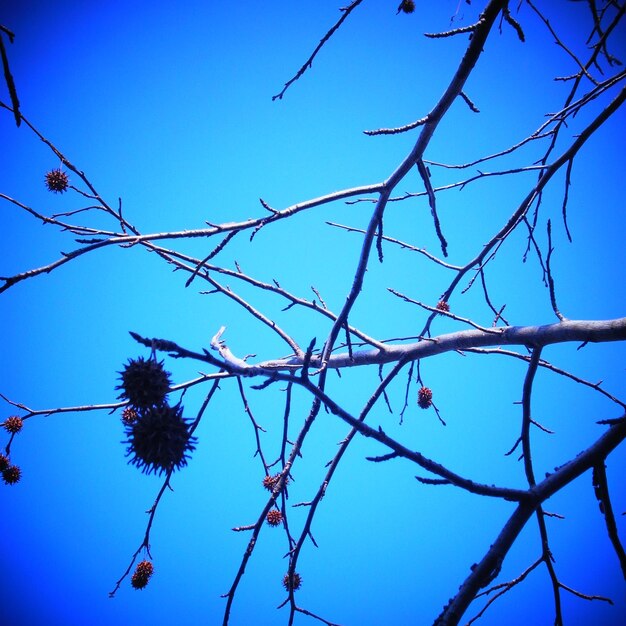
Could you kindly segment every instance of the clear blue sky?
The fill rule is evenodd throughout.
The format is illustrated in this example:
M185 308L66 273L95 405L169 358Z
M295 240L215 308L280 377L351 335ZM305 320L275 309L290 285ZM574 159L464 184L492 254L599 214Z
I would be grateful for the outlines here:
M417 134L367 138L362 130L406 124L428 113L446 87L467 45L467 36L427 41L424 32L445 30L460 4L453 26L471 23L484 2L418 1L415 15L396 15L397 1L365 0L322 51L310 71L277 102L270 99L297 70L339 15L339 2L96 2L23 0L0 4L0 22L17 34L14 45L6 45L24 116L63 152L114 206L121 197L126 218L144 233L188 229L261 215L260 196L276 209L344 188L378 182L387 177L410 150ZM162 482L127 465L119 413L83 412L32 418L13 443L12 458L24 471L19 485L0 488L0 623L16 626L221 625L225 600L249 536L229 529L254 522L266 500L253 432L234 382L225 382L198 429L199 445L188 467L175 475L156 516L151 542L156 575L141 593L125 582L113 600L107 597L143 538L148 510ZM285 355L285 346L234 304L216 295L200 295L201 282L184 289L185 277L143 250L106 248L0 294L2 395L35 409L114 402L117 373L128 358L147 354L127 333L166 338L199 352L223 324L232 351L262 360ZM492 542L513 506L453 489L420 485L413 476L424 473L404 460L372 465L364 457L386 452L375 442L358 440L351 446L320 507L312 530L319 547L306 543L298 568L304 581L297 597L302 606L342 625L430 624ZM400 377L389 392L393 415L381 403L370 420L414 449L477 481L524 487L523 464L505 454L519 435L524 364L499 357L447 355L422 362L421 371L448 426L416 406L413 384L410 408L399 426L406 377ZM545 251L545 220L554 221L554 270L560 309L571 319L606 319L624 316L624 110L593 138L574 166L568 213L574 244L567 243L560 216L564 176L545 195L538 238ZM507 25L493 31L466 90L481 111L478 116L457 101L424 155L434 162L463 163L510 146L534 131L565 99L569 85L551 79L578 69L525 4L517 17L528 35L524 45ZM325 226L326 220L366 228L372 204L333 203L262 230L252 244L241 234L217 259L310 298L313 284L335 312L343 305L355 267L362 237ZM563 592L566 625L619 624L626 615L624 584L595 500L589 474L545 505L565 518L547 520L556 567L563 582L583 592L611 596L616 606L586 602ZM416 335L427 313L388 294L387 286L433 305L452 277L418 255L387 245L384 265L373 261L351 323L379 339ZM584 449L603 431L595 421L619 416L619 408L602 396L547 371L538 372L534 405L537 419L556 434L532 433L539 477ZM505 221L535 181L535 174L484 181L440 195L439 209L452 263L464 264ZM78 194L51 195L43 184L44 174L60 162L28 129L0 110L0 191L48 215L86 206ZM490 295L513 325L556 322L535 256L521 263L527 239L520 229L501 250L488 272ZM236 596L232 625L286 624L282 582L287 544L282 530L265 527ZM77 246L70 235L50 229L6 201L0 205L1 275L7 276L47 263ZM548 348L545 358L625 399L624 346L615 344ZM293 473L289 504L310 500L348 427L332 415L321 413ZM543 567L484 615L482 625L552 624L551 587ZM391 204L385 218L385 233L439 253L425 198ZM232 285L305 345L328 334L328 322L297 310L282 313L284 301ZM259 393L246 384L247 396L263 433L264 452L274 461L279 449L285 395L278 388ZM565 40L582 54L588 29L585 3L547 1L541 4ZM377 384L377 371L356 371L330 377L330 394L356 414ZM516 577L541 554L536 524L531 521L505 562L500 581ZM626 450L621 449L606 464L622 537L624 533ZM460 315L489 326L492 318L477 284L465 295L455 294L451 304ZM169 359L165 364L178 384L211 367ZM295 437L310 400L296 392L290 434ZM176 242L181 251L203 257L215 247L213 241ZM475 174L431 167L435 186ZM184 399L187 416L195 415L207 389L194 387ZM543 152L533 145L508 161L506 167L529 164ZM571 122L570 138L609 100L603 99ZM415 172L402 181L397 193L423 191ZM622 24L612 52L626 62L626 32ZM290 526L300 529L307 509L291 510ZM442 318L432 329L437 334L462 327ZM114 227L101 218L84 218L103 228ZM3 404L0 419L20 412ZM0 100L9 101L2 82Z

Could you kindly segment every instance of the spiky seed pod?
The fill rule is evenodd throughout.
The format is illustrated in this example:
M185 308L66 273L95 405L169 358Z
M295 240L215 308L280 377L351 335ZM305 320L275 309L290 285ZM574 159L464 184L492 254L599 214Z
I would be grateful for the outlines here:
M398 12L402 11L403 12L407 14L413 13L415 9L415 2L412 0L403 0L400 5L399 8Z
M2 472L7 469L10 465L10 462L8 457L1 453L0 454L0 472Z
M11 465L2 471L2 476L5 484L10 485L17 483L21 477L21 469L17 466Z
M269 491L272 491L278 481L279 477L278 473L277 475L271 476L269 475L265 476L262 482L263 486Z
M138 589L144 589L147 585L150 579L141 576L135 572L131 578L131 584L133 588Z
M418 405L423 409L429 408L432 404L432 399L433 395L431 389L426 387L421 387L418 393Z
M280 472L272 476L269 475L265 476L262 482L263 486L269 491L273 491L280 478ZM284 483L285 487L289 482L289 477L286 477Z
M197 439L190 436L188 423L182 416L182 406L172 407L164 405L150 407L139 412L137 420L126 427L127 441L128 446L126 456L131 456L129 463L138 467L145 473L149 474L153 471L157 474L178 469L186 465L190 453L194 450Z
M442 300L438 302L436 306L437 310L445 312L449 312L450 310L449 304L446 301Z
M280 525L283 519L283 516L280 510L276 509L272 509L267 513L266 520L269 525L274 527Z
M297 590L301 587L302 579L298 573L294 572L292 575L286 574L283 579L283 585L287 591L293 591Z
M140 357L136 359L131 359L120 374L121 382L116 388L123 390L118 397L128 401L137 408L145 408L161 404L164 402L171 383L168 372L163 369L163 361L159 362L154 359L145 360Z
M144 560L137 565L136 569L131 578L131 585L136 589L142 589L146 587L154 571L154 567L150 561Z
M62 193L66 191L69 184L69 180L67 174L60 169L54 169L46 173L45 178L45 183L49 191L56 193Z
M154 570L153 564L149 561L143 559L137 566L136 570L142 575L150 577L153 574Z
M18 433L23 427L23 421L21 417L17 416L9 416L3 424L4 427L9 433L14 434Z
M128 425L129 426L133 424L138 418L138 414L136 410L131 407L126 407L122 413L121 419L124 425Z

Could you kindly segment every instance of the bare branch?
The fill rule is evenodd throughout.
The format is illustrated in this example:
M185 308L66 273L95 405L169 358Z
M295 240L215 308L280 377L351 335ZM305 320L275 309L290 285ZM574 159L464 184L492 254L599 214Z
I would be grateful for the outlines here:
M596 497L598 499L600 510L604 517L609 537L619 561L623 576L626 580L626 553L622 544L619 538L615 517L609 494L605 462L600 460L593 468L593 484Z
M0 55L2 59L3 69L6 84L11 98L12 108L16 124L19 128L21 122L20 105L14 80L9 67L8 57L6 51L3 38L3 34L6 34L10 42L13 43L14 39L14 34L5 27L0 25Z
M626 3L586 0L590 34L586 45L561 32L528 0L541 22L521 25L507 0L484 0L476 22L426 36L445 39L467 34L467 41L419 44L463 50L439 94L421 94L431 83L418 82L419 98L432 98L415 122L366 132L371 135L417 132L388 173L376 182L338 190L275 209L254 190L251 209L241 207L222 224L201 220L198 228L160 231L154 226L140 232L126 216L130 204L105 199L84 172L21 113L3 39L13 42L13 33L0 25L0 49L10 101L0 103L4 123L22 122L17 141L29 140L60 164L45 176L48 192L70 192L51 201L14 199L15 192L0 193L0 201L30 227L63 240L63 253L42 245L30 256L7 257L9 275L0 277L0 294L19 283L37 292L37 283L26 279L52 272L97 251L112 248L125 261L145 251L164 268L184 277L179 286L205 285L202 316L205 326L194 350L183 347L185 328L167 332L168 340L131 332L131 337L151 354L146 367L164 375L149 407L138 406L123 384L119 401L36 409L49 403L36 398L21 402L0 396L17 414L1 421L0 475L7 486L20 480L21 427L38 427L43 417L124 409L123 424L147 426L151 412L167 411L172 393L178 395L176 409L200 392L197 417L184 420L189 437L196 431L217 391L224 387L255 434L250 454L259 457L258 491L265 494L232 530L249 534L225 596L223 625L232 623L235 597L264 530L273 527L284 545L286 594L280 598L290 626L302 615L329 626L338 625L295 600L311 548L325 548L316 538L328 492L338 486L351 444L363 436L370 471L406 468L420 494L448 485L436 496L457 491L511 503L507 519L435 623L457 625L475 598L486 598L471 623L544 564L554 600L554 623L563 624L562 596L565 591L583 600L611 601L606 597L577 590L562 582L569 572L556 570L549 518L562 517L543 508L546 501L589 470L611 543L626 580L626 553L618 533L605 467L612 452L626 440L626 403L603 389L602 368L592 382L578 375L566 351L556 350L562 368L542 357L552 344L573 344L570 356L589 343L626 342L626 319L569 320L558 309L553 255L559 244L552 232L554 189L564 224L559 236L572 242L567 213L579 211L582 186L574 177L594 165L592 136L611 143L626 101L626 72L609 50L621 32ZM503 376L521 374L520 424L508 456L519 454L519 479L472 478L477 468L454 455L441 463L424 448L415 428L433 428L431 407L441 422L450 409L444 389L451 365L494 353L516 360L522 368L509 367ZM481 56L494 54L489 41L509 25L526 45L518 50L536 53L538 32L557 54L541 56L559 82L565 99L529 126L513 107L509 113L511 127L536 129L493 153L479 152L463 163L449 162L450 115L456 102L470 125L478 120L462 108L480 112L465 90L470 88L484 112L493 105L481 90ZM535 380L541 367L595 392L588 417L602 429L579 455L562 459L550 457L556 436L539 422L545 396ZM538 524L539 557L514 579L497 582L504 560L532 516ZM115 595L143 551L150 558L151 529L171 477L171 469L156 494L140 544L110 594ZM272 99L277 100L310 69L321 50L362 0L351 0L300 69ZM360 228L327 221L332 227L359 234L355 252L312 229L336 213ZM202 362L205 370L174 385L161 366L165 359ZM516 273L531 254L531 269L546 288L539 302ZM619 406L619 417L592 418L605 398ZM52 386L60 373L46 365L35 372ZM343 422L349 426L324 448L322 437ZM600 264L602 255L583 236L582 251ZM453 173L498 158L491 171ZM449 263L426 251L436 236ZM542 479L532 457L556 468ZM463 390L471 397L486 386L469 381ZM38 342L41 357L57 363L57 355ZM248 393L243 378L264 398L259 406ZM558 323L543 323L548 299ZM427 198L435 230L428 228L422 198ZM388 85L373 78L372 88L394 96ZM563 279L558 296L576 304ZM240 202L237 189L225 181L221 192L233 191L233 204ZM442 152L441 161L425 160L426 151ZM430 167L437 167L441 185L434 187ZM520 69L520 86L536 76ZM236 167L237 183L248 180L242 168ZM180 304L159 284L171 307ZM412 13L414 2L403 2L399 10ZM496 193L476 197L492 182ZM547 241L540 235L541 220L547 221ZM490 389L499 385L496 362L495 367ZM417 217L412 212L413 198L420 198ZM463 192L460 202L443 191ZM29 239L23 240L20 252L29 253ZM73 384L63 381L65 394L71 395ZM420 48L410 62L425 60ZM418 307L408 308L385 292ZM426 58L429 64L439 63L439 54ZM511 72L504 58L497 69ZM309 270L333 274L308 277ZM412 180L418 191L402 190ZM307 231L297 231L298 214ZM21 343L18 356L30 358ZM227 325L233 343L224 340ZM454 21L464 3L458 0ZM156 352L168 355L157 363Z
M439 239L444 258L448 256L447 249L447 242L442 233L439 218L437 214L435 193L434 192L430 180L430 174L426 167L421 159L419 159L416 164L419 173L425 186L429 201L429 204L433 218L436 232Z
M304 74L306 70L312 67L312 63L314 59L323 46L338 29L349 15L363 0L355 0L347 7L342 9L342 15L333 27L326 33L313 52L304 64L293 77L286 83L281 91L272 97L273 101L277 99L282 99L284 94L288 88Z
M614 425L591 446L535 486L530 490L531 500L520 503L505 525L482 560L472 567L472 571L460 588L458 593L446 606L435 622L435 626L450 626L458 622L480 589L489 584L499 570L504 559L513 543L539 505L565 486L595 465L598 460L604 458L626 438L626 419L622 419Z
M546 271L549 288L552 307L556 316L562 321L566 319L560 312L557 306L554 283L550 262L552 254L554 250L552 246L551 225L551 221L548 219L547 225L548 247L548 252L546 258Z

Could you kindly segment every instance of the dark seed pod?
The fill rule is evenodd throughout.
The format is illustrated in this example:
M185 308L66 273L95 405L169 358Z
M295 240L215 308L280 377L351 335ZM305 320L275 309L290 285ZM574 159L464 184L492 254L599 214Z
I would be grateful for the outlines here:
M11 465L2 471L2 476L5 484L10 485L17 483L21 477L21 469L17 466Z
M142 589L146 587L154 571L154 567L150 561L144 560L139 563L131 578L131 585L136 589Z
M271 509L267 514L266 519L267 523L271 526L279 526L283 519L283 516L280 510L276 509Z
M67 174L60 169L55 169L46 173L45 179L45 183L49 191L56 193L62 193L66 191L69 184L69 180Z
M135 359L131 359L120 374L122 384L115 387L122 390L118 398L128 400L130 404L138 408L146 408L164 403L168 391L171 384L169 373L164 370L163 361L159 362L154 359L145 360L141 357Z
M278 474L273 476L269 475L265 476L262 482L264 487L269 491L273 491L273 490L275 486L278 481L279 476Z
M153 406L138 412L138 418L131 424L126 426L127 441L128 447L126 456L131 457L129 463L136 466L145 473L149 474L153 472L157 474L179 469L187 464L190 453L194 450L197 438L190 436L188 423L182 416L182 406L171 407L165 403L159 406Z
M126 407L122 413L121 419L124 425L131 426L138 418L138 413L134 408L130 407Z
M292 575L286 574L283 579L283 585L287 591L293 591L297 590L301 587L302 579L298 573L294 572Z
M280 478L280 473L273 475L269 475L265 476L262 482L263 486L269 491L273 491ZM289 485L289 477L285 477L284 486Z
M17 416L10 416L4 421L3 426L8 433L14 434L18 433L23 427L23 421L21 417Z
M431 389L426 387L422 387L418 392L418 405L423 409L429 408L432 404L432 399L433 395Z

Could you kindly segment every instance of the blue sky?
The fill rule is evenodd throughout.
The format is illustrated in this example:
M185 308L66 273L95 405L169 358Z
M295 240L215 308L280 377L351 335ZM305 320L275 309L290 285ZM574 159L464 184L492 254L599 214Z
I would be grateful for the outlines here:
M429 41L422 32L445 30L460 4L453 26L471 23L484 3L419 2L415 15L396 15L396 2L364 1L280 102L272 100L339 15L337 2L208 3L32 1L2 3L0 21L17 35L7 49L24 116L67 156L113 206L121 197L126 218L145 233L196 228L261 215L259 196L276 209L341 189L378 182L389 175L412 147L417 134L367 138L362 130L406 124L428 113L445 89L467 45L467 37ZM127 465L119 412L96 411L31 418L13 443L11 459L24 471L20 484L0 489L0 622L20 626L221 624L225 600L249 536L229 529L254 522L266 501L253 430L233 381L222 383L198 429L199 444L188 467L176 474L158 510L151 537L155 574L146 590L137 593L126 581L113 600L107 596L142 540L149 509L162 482ZM143 250L106 248L0 293L2 394L35 410L115 402L118 372L129 357L148 354L127 333L166 338L199 352L223 324L232 351L262 360L285 355L285 346L239 307L196 283L185 290L185 277ZM298 603L340 625L430 624L511 515L511 504L415 482L420 470L404 460L372 465L364 457L386 452L375 441L353 441L314 519L313 534L319 547L306 543L297 569L304 579ZM524 487L523 464L505 454L519 435L524 364L501 357L447 355L422 361L421 372L448 426L415 405L415 382L403 424L398 425L407 377L400 376L390 388L391 415L381 403L369 421L422 453L477 481ZM560 217L564 181L562 173L544 196L538 240L545 250L545 221L552 218L555 249L553 265L560 308L570 319L609 319L625 315L623 185L626 117L622 109L590 141L574 165L568 216L574 243L568 244ZM463 163L508 147L533 132L564 101L569 86L551 79L577 70L525 3L517 16L528 37L523 45L507 25L493 31L465 90L481 110L479 116L457 101L438 129L424 156L435 162ZM236 259L244 271L310 299L313 284L333 310L339 310L349 290L362 238L326 225L327 220L365 229L373 205L335 202L263 229L251 243L243 233L216 260L232 269ZM587 474L545 505L565 518L548 520L552 551L563 582L585 593L612 596L615 607L562 594L566 624L619 624L626 614L623 582ZM350 323L379 339L419 334L427 313L390 295L388 286L432 305L450 282L450 273L413 253L386 244L384 264L372 262ZM619 407L598 394L543 369L537 376L534 406L538 420L556 434L533 433L538 476L571 458L602 434L596 420L619 417ZM490 179L439 195L439 211L453 264L465 263L505 221L533 184L535 173ZM51 195L42 180L60 162L28 129L0 110L0 191L48 215L84 207L78 194ZM522 263L527 236L520 230L509 239L487 271L490 295L514 325L556 322L535 256ZM237 594L231 624L287 624L282 584L288 543L280 529L264 528ZM4 200L0 212L3 277L48 263L77 244ZM305 444L289 490L290 526L300 529L307 509L290 505L311 499L348 427L334 416L321 412ZM551 346L543 357L625 399L623 345ZM479 624L552 624L551 587L544 567L494 605ZM424 197L391 204L385 216L385 234L440 253ZM328 321L296 309L283 313L284 301L234 283L230 285L304 344L328 335ZM276 387L259 393L246 381L246 397L264 432L263 450L272 461L279 452L285 393ZM546 1L541 5L572 48L583 55L588 26L585 3ZM377 371L356 370L329 377L329 394L355 414L378 384ZM516 577L541 554L536 524L531 521L504 564L501 581ZM493 321L478 285L452 299L453 310L486 326ZM616 513L626 512L625 449L611 455L607 468ZM175 384L212 370L208 365L165 358ZM501 164L478 166L485 170L531 164L544 149L532 144ZM609 102L606 96L570 122L562 147ZM295 436L311 402L303 391L294 391L290 435ZM201 239L168 243L202 259L216 244ZM476 172L432 167L433 185L446 185ZM208 389L197 385L183 398L187 416L195 416ZM399 184L398 193L423 191L415 171ZM624 25L614 36L613 54L626 60ZM437 319L433 334L463 328L450 319ZM101 216L88 217L90 225L112 228ZM1 416L23 413L4 404Z

